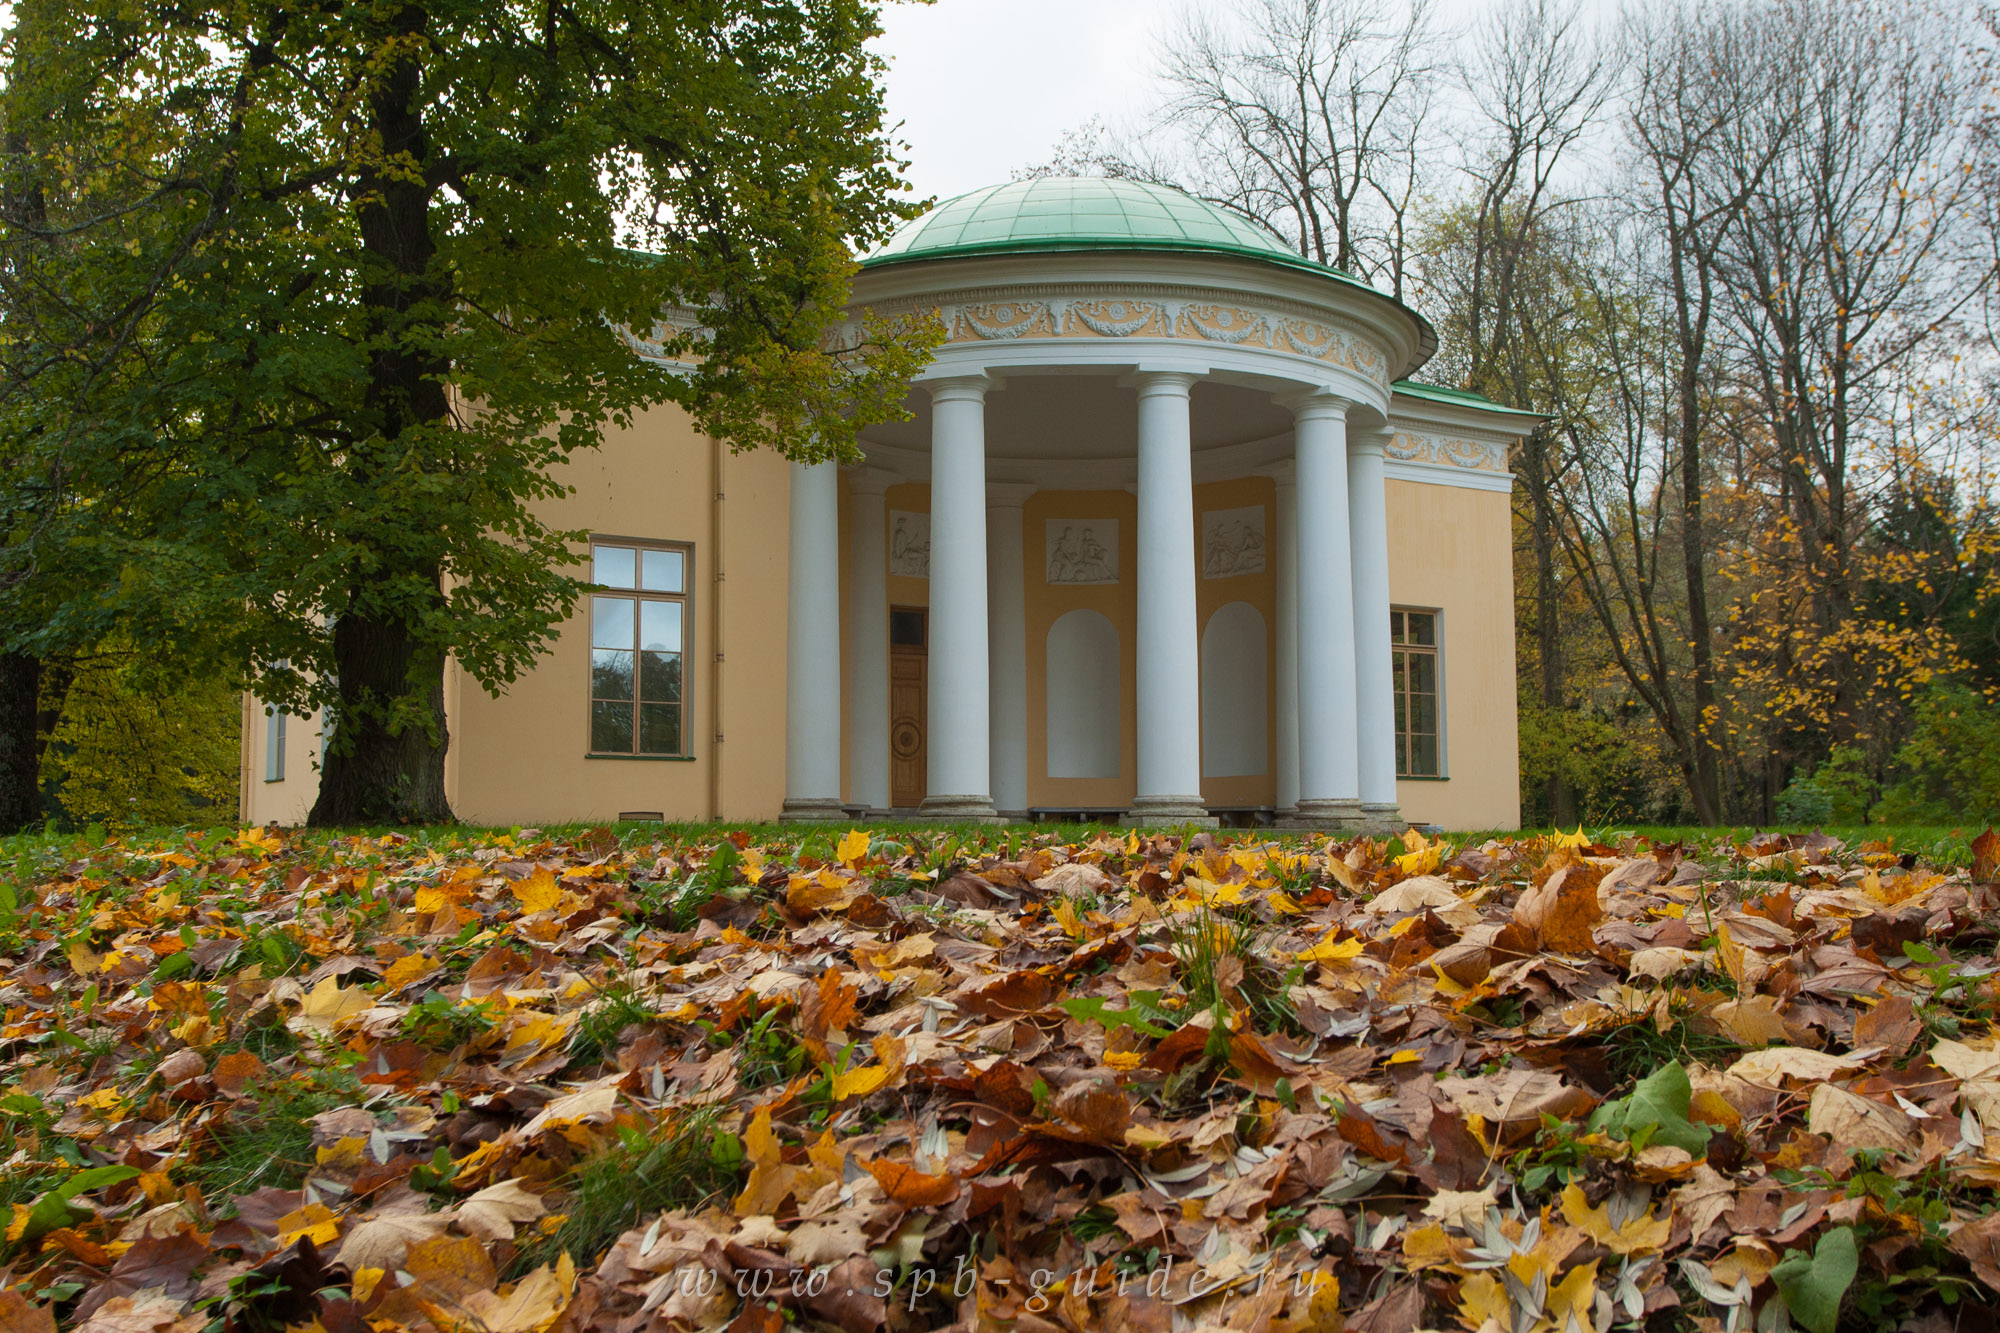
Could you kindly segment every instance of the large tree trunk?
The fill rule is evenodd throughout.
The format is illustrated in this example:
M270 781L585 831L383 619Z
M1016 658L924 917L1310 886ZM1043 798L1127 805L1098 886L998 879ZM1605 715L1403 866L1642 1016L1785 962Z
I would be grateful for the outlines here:
M0 834L12 834L39 823L42 817L39 777L38 710L41 664L37 658L24 654L0 653Z
M349 616L338 621L334 630L334 651L344 708L336 712L332 742L323 758L320 791L308 821L313 826L389 823L449 822L452 818L445 787L445 761L448 745L444 700L442 655L419 649L405 625ZM401 701L400 716L384 708L385 701Z
M355 588L333 631L340 704L309 823L314 826L451 821L444 780L448 735L443 692L444 652L421 642L413 628L423 620L423 608L394 598L384 614L371 588ZM367 401L383 435L378 458L357 457L353 466L361 484L390 485L412 451L421 459L425 430L449 425L448 363L430 351L449 312L448 292L432 269L435 252L429 208L434 189L419 174L397 166L365 169L360 177L358 223L366 260L362 295L379 345L370 365ZM422 65L414 57L398 59L369 98L371 127L380 135L385 163L428 164L430 144L420 112ZM442 569L393 547L381 553L403 589L442 601ZM407 50L428 26L424 8L411 3L385 16L388 34Z

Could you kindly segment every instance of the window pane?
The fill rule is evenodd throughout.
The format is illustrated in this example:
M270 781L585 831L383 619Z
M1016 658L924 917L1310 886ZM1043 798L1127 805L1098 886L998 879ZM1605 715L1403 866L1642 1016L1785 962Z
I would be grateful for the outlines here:
M682 647L682 606L679 602L648 600L640 603L640 648L651 651L679 652Z
M1416 775L1435 776L1439 774L1437 737L1433 735L1413 735L1410 740L1411 748L1411 772Z
M1393 695L1395 720L1395 730L1399 736L1408 731L1407 710L1407 695L1402 686L1402 682L1399 677L1397 687Z
M1436 654L1421 652L1413 652L1408 654L1409 689L1414 693L1435 695L1437 689L1436 680Z
M681 703L681 657L677 654L646 652L641 656L641 696L644 701L658 703Z
M632 697L632 652L598 649L592 653L592 696L597 699L630 701Z
M1411 612L1406 614L1408 638L1410 642L1423 645L1435 645L1435 615L1428 613Z
M1405 616L1403 612L1391 610L1391 624L1392 642L1397 643L1406 642L1405 631Z
M892 646L920 648L926 647L926 612L922 610L892 609L890 616L890 641Z
M1435 695L1417 694L1411 696L1411 720L1410 729L1413 734L1435 734L1437 730L1437 703Z
M599 648L631 650L634 642L634 603L632 599L598 596L593 598L593 614L592 647Z
M593 582L607 587L630 588L635 587L635 568L637 552L633 548L599 546L594 548L593 571Z
M684 592L684 556L682 552L647 549L641 552L641 588L653 591Z
M633 749L633 706L628 703L599 701L592 704L591 748L594 752L609 753L631 753Z
M677 705L647 703L640 706L641 728L639 752L650 754L677 754L681 753L680 730L680 709Z

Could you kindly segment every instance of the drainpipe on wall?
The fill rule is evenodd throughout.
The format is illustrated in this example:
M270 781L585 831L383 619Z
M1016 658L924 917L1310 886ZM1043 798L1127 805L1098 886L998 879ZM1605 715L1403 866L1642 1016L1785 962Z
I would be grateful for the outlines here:
M711 505L709 547L713 572L710 601L711 635L713 658L710 704L712 744L709 765L709 819L718 823L722 817L722 749L724 737L722 723L722 690L724 670L722 592L724 575L722 559L722 506L724 499L722 484L722 445L719 439L712 438L710 455Z

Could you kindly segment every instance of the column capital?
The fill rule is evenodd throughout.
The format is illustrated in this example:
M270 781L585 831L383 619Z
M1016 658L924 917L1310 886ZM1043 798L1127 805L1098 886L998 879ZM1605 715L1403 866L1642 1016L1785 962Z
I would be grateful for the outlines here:
M994 387L994 380L983 372L919 380L916 385L928 391L934 403L957 401L983 402L986 392Z
M992 509L1019 509L1029 497L1037 493L1039 487L1032 483L1012 483L988 481L986 485L987 508Z
M884 494L888 488L905 480L901 474L871 464L863 464L842 470L852 494Z
M1275 401L1292 411L1298 420L1329 418L1344 420L1349 409L1355 405L1355 400L1323 388L1306 388L1294 393L1278 396Z
M1394 428L1387 426L1376 426L1349 430L1347 444L1350 455L1382 456L1395 434Z
M1204 377L1193 372L1175 371L1152 371L1143 369L1128 376L1121 377L1119 384L1136 388L1140 397L1165 396L1187 397L1192 387Z

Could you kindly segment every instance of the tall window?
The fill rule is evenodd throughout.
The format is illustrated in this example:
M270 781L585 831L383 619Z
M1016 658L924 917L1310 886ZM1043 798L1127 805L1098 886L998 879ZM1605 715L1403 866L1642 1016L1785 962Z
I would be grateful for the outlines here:
M621 541L593 541L593 582L607 590L591 596L590 746L591 754L684 757L687 753L684 671L689 550L685 547Z
M274 707L267 707L265 782L281 782L285 780L286 734L286 713Z
M1393 681L1398 777L1441 777L1439 709L1437 612L1392 608Z

